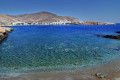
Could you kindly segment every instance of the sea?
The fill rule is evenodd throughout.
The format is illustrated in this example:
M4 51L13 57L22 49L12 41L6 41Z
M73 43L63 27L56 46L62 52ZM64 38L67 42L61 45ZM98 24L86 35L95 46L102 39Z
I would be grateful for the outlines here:
M120 40L105 38L95 36L98 35L120 35L120 34L119 34L115 32L120 31L120 25L33 25L29 26L8 26L14 29L14 31L13 32L9 34L8 38L7 38L0 43L0 77L7 77L27 72L34 71L44 72L61 71L73 71L77 69L83 69L100 65L105 64L120 57Z

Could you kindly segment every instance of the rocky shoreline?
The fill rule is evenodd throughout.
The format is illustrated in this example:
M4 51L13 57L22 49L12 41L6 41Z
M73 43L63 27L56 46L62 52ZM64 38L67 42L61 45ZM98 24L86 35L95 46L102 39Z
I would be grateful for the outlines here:
M96 35L96 36L105 38L116 39L120 40L120 35L120 31L115 32L119 34L119 35Z
M120 80L120 63L119 65L120 59L115 59L117 60L114 60L111 62L101 65L93 67L92 67L85 69L82 70L78 69L74 71L67 71L67 72L65 71L61 72L63 71L59 72L39 72L39 70L32 71L23 73L21 73L15 76L11 76L6 78L0 78L0 80Z
M8 37L8 33L12 32L14 30L12 28L4 27L0 27L0 42L4 39Z

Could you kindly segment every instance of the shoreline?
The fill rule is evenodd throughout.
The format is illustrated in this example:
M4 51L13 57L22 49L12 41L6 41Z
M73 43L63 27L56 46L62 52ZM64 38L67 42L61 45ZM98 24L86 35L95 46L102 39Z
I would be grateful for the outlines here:
M13 29L12 28L4 27L0 27L0 42L6 38L7 38L9 33L13 31Z
M36 80L40 79L41 80L41 79L50 80L57 80L55 79L60 80L120 80L120 62L119 64L120 60L119 58L117 59L116 59L112 61L105 64L100 65L96 67L93 67L86 70L78 70L78 69L74 71L68 72L63 71L65 72L48 72L42 73L41 71L41 74L38 70L38 72L29 73L29 72L24 74L24 73L20 75L17 76L14 72L13 74L15 75L13 77L5 78L0 78L0 80ZM97 73L102 73L106 75L106 78L103 79L99 78L98 78L94 75Z
M8 78L0 78L0 80L24 80L22 79L29 80L42 80L40 79L45 80L68 80L66 79L75 80L120 80L120 63L119 65L120 60L119 58L115 60L114 60L111 62L101 65L93 67L88 68L86 69L82 69L84 70L76 69L75 71L71 71L55 72L40 72L37 70L32 72L28 72L21 74L17 73L19 74L17 75L18 74L12 73L15 74L15 75ZM101 73L106 75L106 77L104 78L98 78L95 74L97 73Z

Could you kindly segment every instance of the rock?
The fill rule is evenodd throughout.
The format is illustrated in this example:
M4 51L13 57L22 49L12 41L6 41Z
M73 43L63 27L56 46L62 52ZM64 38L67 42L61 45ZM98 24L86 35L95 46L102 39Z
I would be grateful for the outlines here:
M5 32L6 31L8 33L12 32L14 30L11 28L6 28Z
M96 73L95 75L99 78L106 78L106 75L105 75L101 73Z
M14 30L12 28L4 27L0 27L0 43L4 38L8 37L8 33L12 32Z
M114 39L120 39L120 35L97 35L95 36L101 37Z
M86 21L85 20L83 24L86 25L115 25L115 23L109 23L99 22L91 21L93 22Z
M3 35L3 33L0 33L0 37L4 36Z
M76 66L80 64L77 62L75 62L74 65L76 65Z
M112 50L120 51L120 48L116 48Z
M118 33L120 33L120 31L115 32Z
M104 60L101 58L97 57L94 59L99 60Z
M20 69L18 67L14 67L14 69Z
M4 32L8 33L13 31L13 29L12 28L4 27L0 27L0 33L4 33Z

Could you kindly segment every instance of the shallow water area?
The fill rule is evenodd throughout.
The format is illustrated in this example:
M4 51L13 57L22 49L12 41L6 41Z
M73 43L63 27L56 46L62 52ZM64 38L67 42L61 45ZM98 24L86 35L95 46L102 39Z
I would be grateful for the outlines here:
M81 69L91 67L102 64L107 63L119 57L120 55L120 41L118 40L103 38L97 37L96 34L117 34L116 31L120 31L120 25L102 25L94 26L74 25L58 25L60 26L54 25L55 26L49 25L43 25L39 26L10 26L15 30L11 33L10 33L8 38L3 41L0 45L0 77L5 77L8 73L10 77L12 75L15 73L18 73L18 75L24 71L26 72L29 71L47 72L52 71L62 71L60 70L66 71L64 70L69 71L69 70L73 71L77 69Z

